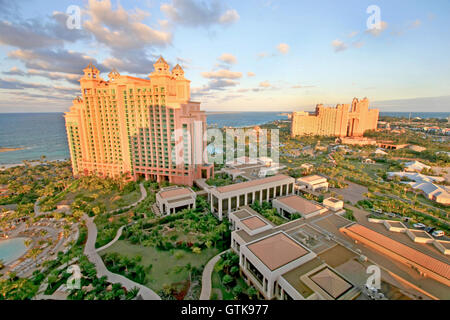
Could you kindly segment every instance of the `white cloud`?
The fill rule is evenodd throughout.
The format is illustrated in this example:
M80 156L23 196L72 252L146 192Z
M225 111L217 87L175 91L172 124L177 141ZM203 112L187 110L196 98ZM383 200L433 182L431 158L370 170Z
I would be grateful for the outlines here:
M366 32L373 35L374 36L378 36L384 31L388 28L388 23L384 21L381 21L380 23L380 27L378 28L374 28L366 30Z
M228 10L219 18L219 22L223 24L231 24L238 21L240 18L239 14L238 13L235 9L230 9L232 10Z
M337 39L333 41L332 42L331 44L334 49L335 52L338 52L346 50L348 48L346 44L342 41L338 39Z
M290 49L290 46L288 44L284 43L280 43L277 47L277 49L281 54L285 54L289 53Z
M224 53L217 59L225 63L230 64L236 64L237 62L237 58L233 55L229 53Z
M223 70L214 71L208 72L202 72L201 74L204 78L213 79L237 79L242 78L242 73L240 72L235 72L228 70L223 69Z
M192 0L172 0L172 3L165 3L160 6L160 9L171 22L177 24L193 27L209 27L216 24L225 25L233 23L240 19L238 12L234 9L226 10L220 0L213 0L200 2Z
M354 31L352 32L347 36L350 38L352 38L358 35L360 33L358 31Z
M248 72L247 75L249 77L254 77L256 74L253 72Z
M272 86L269 81L264 81L260 83L259 86L263 88L270 88Z

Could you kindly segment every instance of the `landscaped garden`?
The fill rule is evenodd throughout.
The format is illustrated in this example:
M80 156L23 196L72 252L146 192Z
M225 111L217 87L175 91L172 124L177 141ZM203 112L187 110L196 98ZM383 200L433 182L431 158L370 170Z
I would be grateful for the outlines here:
M214 270L212 274L212 290L210 300L247 300L251 299L253 300L257 299L258 292L253 286L249 286L240 275L239 268L239 256L233 252L229 251L221 255L221 258L214 267Z
M174 215L156 218L148 218L137 220L135 224L128 226L123 233L124 238L102 252L105 263L109 270L114 272L114 264L108 254L117 253L116 259L128 259L141 266L146 273L145 278L141 277L145 285L152 289L165 299L195 299L199 297L201 285L200 280L203 267L209 260L220 252L229 248L230 234L228 221L220 222L209 212L208 205L205 199L198 196L196 210L185 210ZM123 274L131 279L131 275Z

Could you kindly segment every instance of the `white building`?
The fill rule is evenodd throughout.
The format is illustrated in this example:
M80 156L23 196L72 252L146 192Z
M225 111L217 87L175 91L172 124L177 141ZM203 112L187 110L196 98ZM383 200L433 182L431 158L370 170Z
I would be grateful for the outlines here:
M257 289L264 299L295 300L345 300L355 299L359 294L359 289L335 270L318 258L317 254L295 239L295 235L304 224L301 220L292 221L280 226L274 226L250 208L243 208L242 210L229 214L233 229L231 246L233 251L239 255L239 262L242 275L246 282L252 285Z
M313 191L317 191L322 190L328 191L328 187L329 185L326 178L316 175L312 175L310 176L302 177L297 179L297 184L305 186L307 190Z
M219 220L222 220L224 215L226 215L237 210L241 207L252 204L256 201L262 202L265 201L269 201L277 197L289 195L293 194L295 179L285 175L276 175L271 177L244 182L221 187L215 187L210 189L211 211L218 216Z
M331 197L323 200L323 205L329 209L334 212L339 212L337 211L343 210L344 204L345 203L341 200Z
M290 196L282 197L274 199L272 202L273 207L276 208L279 214L288 219L290 219L292 215L297 213L306 218L310 218L319 215L328 211L329 210L319 205L301 197L297 195L292 195Z
M407 172L420 172L424 169L431 169L431 167L422 163L418 161L411 161L413 162L408 162L404 164L404 170Z
M156 203L162 215L168 215L176 213L178 211L185 209L191 209L195 208L196 204L196 193L192 189L185 187L169 187L163 189L157 193L156 198Z

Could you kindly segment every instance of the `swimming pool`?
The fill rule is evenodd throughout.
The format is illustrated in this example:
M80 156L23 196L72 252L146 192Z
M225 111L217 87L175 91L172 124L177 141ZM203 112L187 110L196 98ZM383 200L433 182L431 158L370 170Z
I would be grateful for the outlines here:
M10 263L19 258L28 250L24 243L27 238L12 238L14 239L0 240L0 260L1 260L6 264Z

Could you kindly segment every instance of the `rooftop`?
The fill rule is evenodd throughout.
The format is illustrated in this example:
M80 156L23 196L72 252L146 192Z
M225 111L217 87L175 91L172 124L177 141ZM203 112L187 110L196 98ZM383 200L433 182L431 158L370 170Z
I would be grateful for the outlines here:
M322 289L332 297L335 299L337 299L354 286L348 282L333 271L329 268L325 268L310 277L310 279L318 285Z
M292 196L283 197L281 198L277 198L276 200L286 205L300 213L304 215L307 215L311 213L315 212L319 210L324 209L323 207L315 204L308 200L296 195L292 195Z
M312 175L310 176L302 177L297 180L308 182L316 182L314 181L325 179L325 180L327 179L318 175Z
M167 189L160 192L159 194L163 199L167 199L184 195L187 195L192 193L191 190L190 190L186 188L176 188L172 189Z
M299 244L283 233L280 232L248 245L248 249L272 271L273 271L307 254L309 250L307 250Z
M243 220L240 221L252 231L266 226L269 225L260 218L256 216L252 216L254 217L247 218Z
M269 183L276 182L289 179L294 179L290 177L285 175L275 175L277 176L266 177L268 178L258 179L254 180L226 186L220 187L217 188L217 191L221 193L233 192L234 191L249 188L267 184Z
M447 279L450 279L450 265L423 253L422 252L396 241L384 235L358 224L354 224L342 230L347 230L381 246L388 250L429 270Z
M239 219L244 219L252 216L252 215L248 210L244 209L238 211L231 213L231 214L235 216Z

